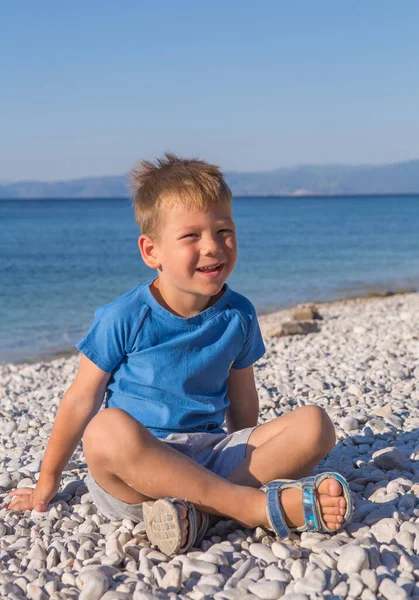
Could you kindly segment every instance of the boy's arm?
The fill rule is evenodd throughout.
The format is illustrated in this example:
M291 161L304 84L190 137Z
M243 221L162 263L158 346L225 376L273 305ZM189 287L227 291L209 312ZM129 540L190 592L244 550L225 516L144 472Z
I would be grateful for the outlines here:
M48 444L43 458L40 476L44 474L53 475L59 477L82 437L88 423L98 411L103 401L105 391L111 374L102 370L91 361L85 355L81 354L79 369L75 380L65 393L58 408Z
M232 433L244 428L256 426L257 424L259 412L259 399L255 384L253 365L243 369L231 369L228 381L228 395L230 402L226 412L226 422L228 433Z
M103 371L82 354L76 379L64 394L57 411L48 443L44 454L39 478L35 490L28 488L21 488L8 494L13 499L7 508L15 510L27 510L38 506L38 510L46 510L47 505L58 489L62 472L82 437L88 423L98 411L102 403L107 384L111 374Z

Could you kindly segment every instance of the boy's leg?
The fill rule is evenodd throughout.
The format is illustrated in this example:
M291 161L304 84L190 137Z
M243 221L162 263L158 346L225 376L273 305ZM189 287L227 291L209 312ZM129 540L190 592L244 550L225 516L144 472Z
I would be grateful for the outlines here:
M258 525L268 527L266 512L266 494L260 490L244 485L240 485L222 478L206 469L154 437L146 428L124 411L117 409L106 409L95 416L87 426L83 439L84 453L93 476L100 486L119 499L132 503L171 496L188 499L199 509L215 515L230 517L245 526L253 528ZM333 507L335 526L338 526L340 510L339 498L334 498L333 490L329 492L329 487L336 482L325 479L320 488L320 503L322 507ZM302 523L294 522L292 514L296 512L291 503L297 504L292 495L286 494L295 490L285 490L282 494L282 505L290 525L298 525ZM301 509L301 497L299 503Z
M312 404L295 410L259 426L250 434L244 460L227 478L230 482L258 488L263 484L275 479L298 479L307 475L334 446L336 441L335 429L332 422L323 409Z
M83 438L83 451L91 473L96 482L106 491L124 502L137 503L170 496L188 500L194 504L197 509L216 515L230 517L249 527L254 527L264 521L266 497L264 492L232 483L210 471L155 437L140 423L123 410L112 408L108 408L98 413L89 423L85 430Z
M275 479L298 479L308 475L324 456L334 447L336 440L334 425L323 409L312 404L298 409L258 426L249 437L244 461L226 478L231 482L241 485L259 488L263 484ZM336 480L329 480L328 487L321 489L321 493L332 496L334 500L329 507L324 506L323 517L330 528L334 528L335 515L339 515L338 522L343 520L341 516L345 514L346 502L342 495L342 488ZM287 497L289 503L288 518L294 522L300 522L303 516L302 505L302 492L296 488L283 491L280 499ZM340 511L336 511L336 500Z

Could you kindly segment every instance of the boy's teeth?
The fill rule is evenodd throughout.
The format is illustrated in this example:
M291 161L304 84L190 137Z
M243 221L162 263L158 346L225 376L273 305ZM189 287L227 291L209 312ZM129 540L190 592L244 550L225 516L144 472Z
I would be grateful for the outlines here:
M209 268L210 267L201 268L198 270L207 271L213 271L219 268L220 265L216 265L216 266Z

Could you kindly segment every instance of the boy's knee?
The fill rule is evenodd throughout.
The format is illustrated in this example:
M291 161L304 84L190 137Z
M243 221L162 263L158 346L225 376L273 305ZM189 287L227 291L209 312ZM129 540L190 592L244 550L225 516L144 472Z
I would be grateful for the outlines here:
M118 408L107 408L97 413L90 421L86 427L83 434L83 449L88 448L91 453L93 448L97 451L107 452L111 449L113 441L118 437L117 431L119 426L126 417L128 413Z
M312 450L316 455L323 456L332 450L336 442L336 434L334 426L330 418L322 407L314 405L308 405L295 410L299 412L299 417L303 426L302 437L309 445Z

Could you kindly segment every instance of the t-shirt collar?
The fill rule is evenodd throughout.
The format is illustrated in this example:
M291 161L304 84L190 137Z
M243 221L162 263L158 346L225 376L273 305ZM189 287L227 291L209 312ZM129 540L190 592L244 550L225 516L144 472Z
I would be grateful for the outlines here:
M195 326L200 324L212 317L223 309L228 302L231 294L231 289L225 282L224 287L224 293L214 304L205 310L194 316L186 318L175 315L162 306L154 297L150 289L151 284L158 278L153 278L155 279L145 282L142 286L143 295L147 303L153 311L159 314L159 315L175 324L186 327L191 326Z

